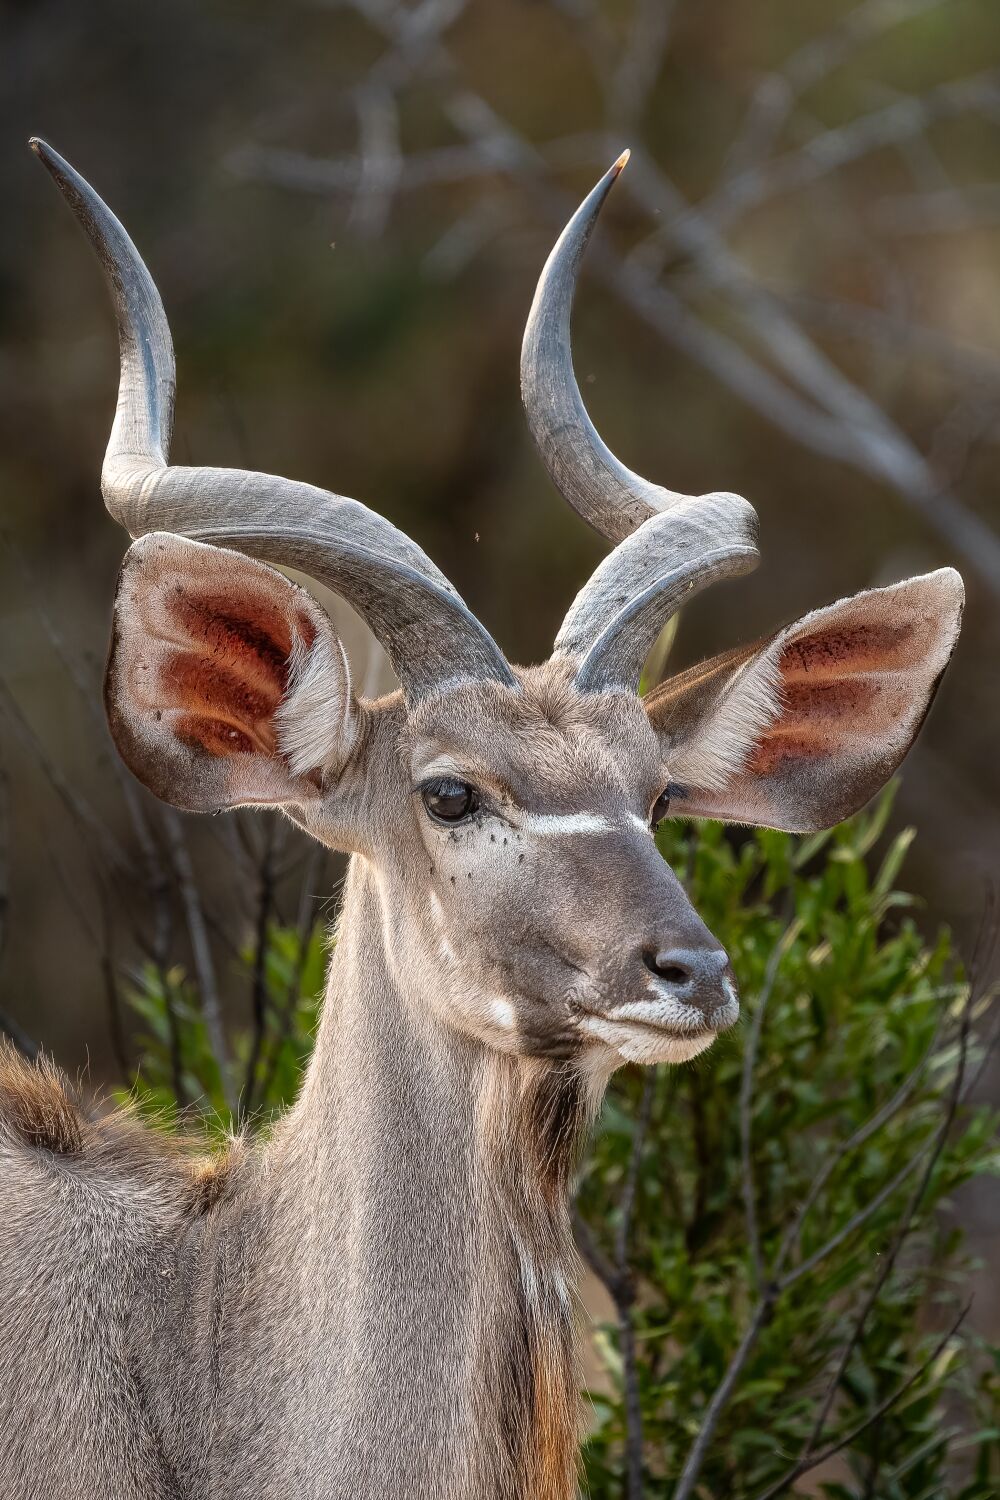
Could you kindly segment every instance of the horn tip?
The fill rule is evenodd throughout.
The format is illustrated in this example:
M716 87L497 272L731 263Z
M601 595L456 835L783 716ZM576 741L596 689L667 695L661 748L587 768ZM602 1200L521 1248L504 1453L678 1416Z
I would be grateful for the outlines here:
M630 148L626 148L613 165L612 170L616 176L622 171L629 161L631 153Z
M53 176L57 176L65 164L57 152L43 139L35 135L34 136L29 139L28 145L31 150Z

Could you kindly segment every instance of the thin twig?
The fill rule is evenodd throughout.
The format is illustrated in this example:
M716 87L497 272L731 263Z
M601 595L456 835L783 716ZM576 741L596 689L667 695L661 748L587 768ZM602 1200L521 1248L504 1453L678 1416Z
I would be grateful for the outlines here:
M48 755L43 744L27 720L6 682L0 677L0 704L32 759L39 767L79 828L86 846L91 839L103 850L111 868L116 873L127 873L131 867L131 861L123 848L87 800L74 790Z
M383 231L391 210L395 191L404 163L399 141L399 119L396 101L391 91L382 85L369 83L357 90L355 96L359 135L359 171L351 221L363 237L376 238Z
M187 924L202 1012L210 1045L219 1070L227 1105L235 1116L239 1100L234 1090L229 1049L221 1014L221 1006L215 970L201 898L180 819L173 809L166 808L163 812L163 823Z
M275 860L277 853L278 823L272 819L267 822L263 849L258 874L258 900L255 930L251 994L252 1004L252 1038L241 1097L239 1115L241 1124L252 1114L258 1068L264 1042L267 1014L267 961L269 930L274 903Z
M977 983L973 981L969 985L961 1020L958 1063L949 1093L945 1116L937 1133L924 1170L903 1213L889 1249L881 1258L879 1270L855 1317L851 1335L847 1340L828 1383L801 1458L813 1451L822 1434L837 1391L843 1378L852 1354L861 1337L867 1321L909 1235L937 1163L951 1133L963 1096Z
M21 1054L29 1060L34 1060L40 1053L40 1046L20 1024L4 1010L0 1010L0 1031L7 1036Z
M864 0L825 32L812 37L795 51L778 70L765 75L757 85L745 118L727 155L722 188L767 158L796 103L807 89L811 89L844 63L858 46L927 11L943 4L945 0Z
M764 1281L765 1270L757 1218L752 1143L753 1084L755 1067L765 1014L782 959L794 940L799 924L789 920L776 942L769 957L743 1056L739 1105L742 1172L741 1179L747 1231L756 1288L759 1293Z
M291 1032L312 936L320 916L321 906L313 888L317 885L322 886L327 864L326 850L317 843L311 843L305 864L300 891L296 926L298 945L295 962L281 1009L277 1016L270 1041L269 1053L257 1097L262 1102L266 1102L272 1091L282 1048Z
M741 171L701 203L701 210L721 229L731 230L746 211L774 198L813 184L819 179L881 149L899 147L927 130L935 122L977 112L990 116L1000 108L1000 72L994 69L973 76L944 82L918 96L900 96L888 104L844 124L819 132L803 145Z
M643 1471L643 1426L634 1323L630 1312L623 1304L618 1310L619 1344L622 1361L625 1426L625 1452L626 1494L627 1500L642 1500L644 1488Z
M648 1069L644 1079L638 1114L636 1120L628 1167L619 1204L619 1216L615 1247L615 1256L620 1271L627 1269L633 1219L641 1171L642 1160L656 1093L656 1074Z
M770 293L789 308L802 321L843 338L863 341L883 351L896 348L900 359L911 360L915 357L932 360L974 383L977 389L1000 385L1000 359L994 351L880 307L812 295L781 284L767 283Z
M970 1298L953 1322L937 1342L927 1357L885 1398L870 1411L865 1418L824 1448L810 1454L808 1458L799 1460L779 1480L757 1495L753 1500L771 1500L784 1491L800 1477L851 1445L865 1432L891 1410L930 1368L961 1326L972 1304ZM674 1498L679 1500L679 1491Z
M122 1006L114 953L114 927L107 889L101 887L99 894L101 909L101 924L100 965L106 999L109 1031L113 1050L123 1084L128 1078L131 1070L126 1039L123 1025Z
M898 1172L832 1235L804 1260L785 1273L780 1282L782 1293L809 1274L842 1244L854 1234L888 1202L916 1169L924 1158L933 1151L937 1138L936 1134L927 1138Z
M777 1274L783 1269L789 1254L799 1239L804 1222L832 1175L846 1159L895 1115L907 1100L924 1072L935 1050L941 1028L939 1023L925 1052L890 1099L871 1114L829 1158L813 1179L809 1189L794 1215L779 1246L774 1263L774 1270Z
M635 1280L630 1263L631 1233L641 1173L642 1160L655 1098L657 1080L651 1069L645 1077L633 1134L628 1164L619 1201L613 1259L605 1254L588 1223L574 1205L572 1219L577 1244L586 1261L607 1290L614 1304L619 1335L625 1420L626 1500L641 1500L644 1491L643 1468L643 1425L633 1313L636 1293Z
M0 766L0 961L5 954L10 904L10 787L6 769Z
M627 1500L643 1500L643 1425L633 1312L635 1297L635 1283L630 1264L631 1231L643 1155L656 1089L656 1076L650 1069L644 1080L639 1112L635 1126L629 1164L619 1206L619 1218L615 1250L618 1292L615 1297L622 1359L626 1437L625 1447Z
M590 1226L577 1207L573 1205L572 1220L574 1234L579 1250L592 1271L614 1296L614 1290L617 1286L617 1269L599 1245Z
M663 67L666 52L671 33L676 0L634 0L632 24L609 81L607 100L609 117L619 128L633 127L640 118Z
M740 1095L741 1144L743 1160L742 1176L744 1201L758 1296L756 1310L723 1378L709 1403L679 1480L674 1500L685 1500L692 1492L719 1419L761 1331L770 1317L781 1290L773 1281L765 1283L765 1273L757 1223L752 1160L752 1087L755 1062L765 1013L781 961L794 940L799 925L792 920L787 922L770 955L745 1052Z
M702 1417L697 1436L690 1450L673 1496L673 1500L688 1500L693 1493L717 1425L746 1363L756 1344L759 1336L772 1314L778 1291L775 1286L765 1286L751 1319L722 1379L716 1388Z

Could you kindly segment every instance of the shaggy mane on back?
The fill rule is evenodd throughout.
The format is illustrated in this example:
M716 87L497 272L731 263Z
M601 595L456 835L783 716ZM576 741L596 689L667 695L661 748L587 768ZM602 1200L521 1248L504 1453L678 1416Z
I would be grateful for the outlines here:
M49 1059L41 1056L34 1062L29 1062L7 1042L0 1040L0 1128L30 1147L64 1156L77 1155L82 1151L84 1119L66 1078Z
M81 1170L96 1167L146 1182L156 1181L182 1192L192 1213L205 1212L220 1200L247 1152L243 1138L233 1138L221 1153L206 1152L204 1140L156 1129L142 1121L133 1107L126 1105L107 1110L85 1102L80 1091L48 1056L31 1060L24 1058L9 1042L0 1038L0 1145L6 1143L59 1159L67 1166L75 1161Z

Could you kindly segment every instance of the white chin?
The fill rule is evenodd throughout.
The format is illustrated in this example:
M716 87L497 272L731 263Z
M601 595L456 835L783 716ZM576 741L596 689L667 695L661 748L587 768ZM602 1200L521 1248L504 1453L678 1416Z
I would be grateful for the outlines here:
M632 1026L607 1019L588 1016L582 1021L581 1028L586 1034L614 1051L625 1062L647 1065L685 1062L707 1050L717 1038L714 1031L685 1036L638 1026Z

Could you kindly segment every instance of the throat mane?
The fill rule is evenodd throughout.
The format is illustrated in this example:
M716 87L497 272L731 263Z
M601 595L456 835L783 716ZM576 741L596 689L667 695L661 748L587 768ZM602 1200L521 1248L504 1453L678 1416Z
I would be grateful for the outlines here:
M574 1293L579 1271L569 1218L569 1182L592 1110L577 1071L493 1053L484 1064L478 1100L477 1137L482 1253L493 1260L497 1298L481 1309L483 1366L476 1388L481 1394L484 1437L492 1429L504 1479L493 1492L507 1500L570 1500L577 1493L580 1404Z

